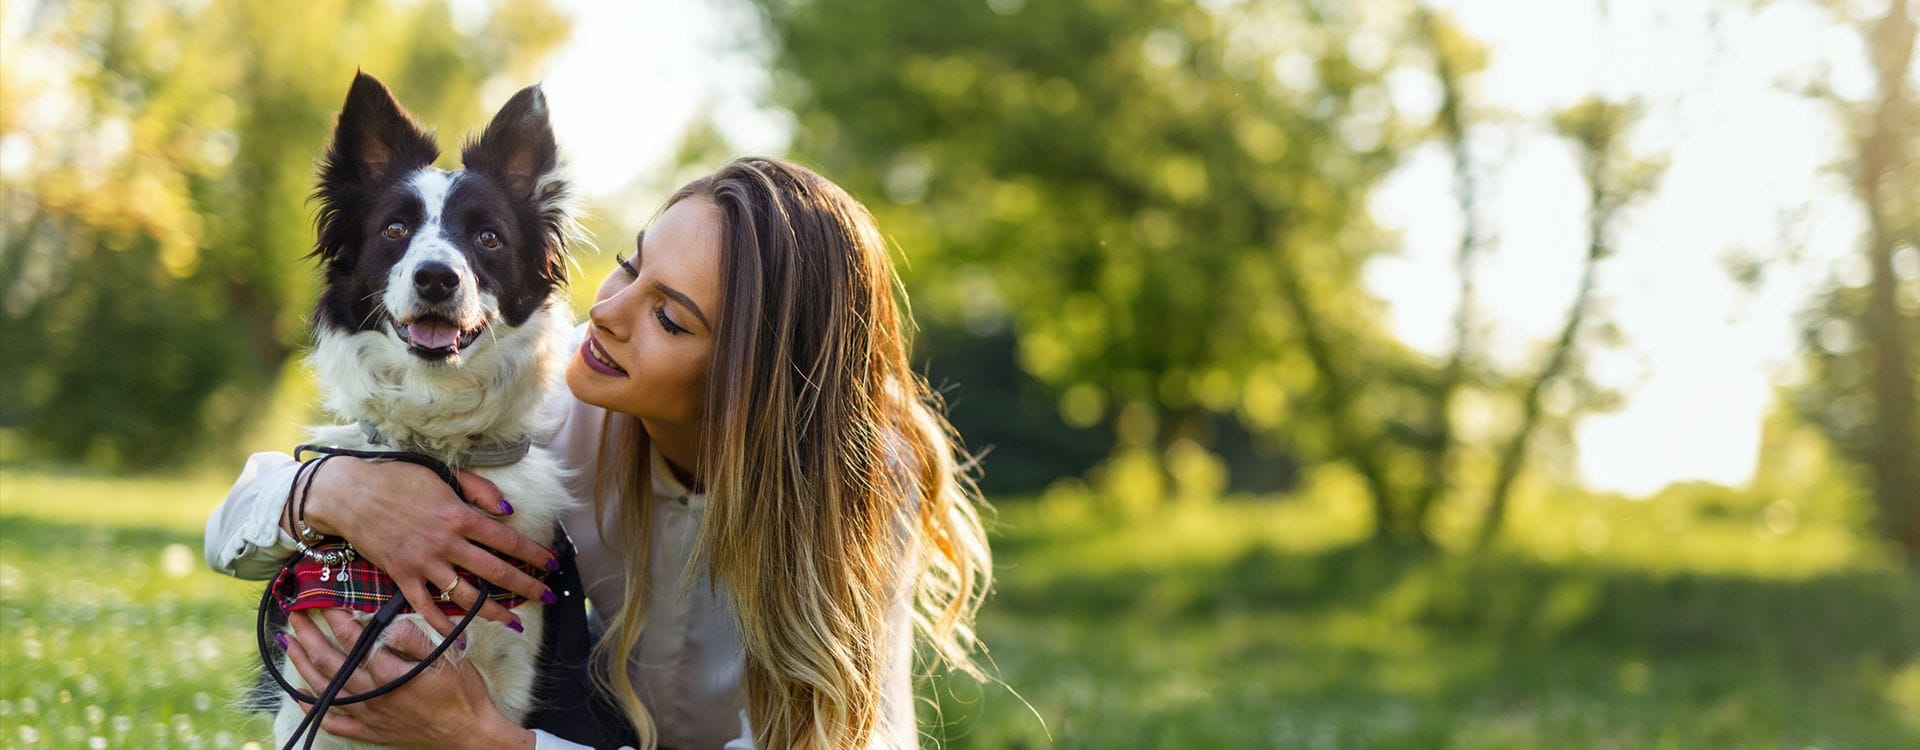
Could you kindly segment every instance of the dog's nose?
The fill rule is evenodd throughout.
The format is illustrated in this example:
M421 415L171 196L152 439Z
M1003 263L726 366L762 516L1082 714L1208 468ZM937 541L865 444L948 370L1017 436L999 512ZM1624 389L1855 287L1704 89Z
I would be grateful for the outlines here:
M447 264L440 262L426 262L419 266L414 275L414 284L418 293L427 301L433 303L443 302L451 297L460 280L457 272Z

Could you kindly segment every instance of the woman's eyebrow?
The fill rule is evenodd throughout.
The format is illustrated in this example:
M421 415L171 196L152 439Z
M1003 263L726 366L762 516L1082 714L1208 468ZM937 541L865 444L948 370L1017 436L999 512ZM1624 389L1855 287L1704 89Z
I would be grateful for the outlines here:
M656 280L652 285L661 292L688 309L708 330L712 330L712 326L697 304L688 296Z

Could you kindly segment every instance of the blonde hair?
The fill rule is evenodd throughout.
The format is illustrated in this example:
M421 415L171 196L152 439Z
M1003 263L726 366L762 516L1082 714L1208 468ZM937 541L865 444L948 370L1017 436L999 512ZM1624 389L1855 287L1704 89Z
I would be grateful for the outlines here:
M991 556L981 513L990 511L970 478L972 462L946 418L940 398L908 364L908 313L883 240L866 208L826 178L787 161L739 159L679 190L667 205L695 196L713 201L723 215L722 305L706 396L699 470L710 497L693 556L708 563L710 585L727 585L746 657L743 681L756 746L767 748L862 748L881 740L882 682L891 666L887 615L901 596L911 596L913 629L939 666L986 679L972 655L980 646L973 623L992 582ZM621 498L608 534L625 559L625 602L597 647L597 672L638 732L643 750L657 746L659 733L628 672L654 591L647 590L652 491L650 448L637 419L618 443L603 445L601 482L625 488Z

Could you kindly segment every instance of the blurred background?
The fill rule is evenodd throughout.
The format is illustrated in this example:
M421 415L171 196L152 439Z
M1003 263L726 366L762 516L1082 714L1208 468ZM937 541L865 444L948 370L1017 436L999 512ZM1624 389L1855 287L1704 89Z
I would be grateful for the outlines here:
M934 675L920 687L925 741L956 747L1622 747L1895 748L1920 746L1920 71L1912 0L1239 1L1235 0L758 0L583 2L4 1L0 18L0 747L248 747L270 733L229 706L248 673L255 587L204 570L199 531L248 451L290 448L318 416L301 358L317 284L310 265L312 167L356 68L375 74L451 149L519 87L541 80L602 251L581 254L580 302L674 187L738 154L779 154L817 168L869 204L892 241L921 328L914 353L985 468L1000 582L980 622L998 682Z

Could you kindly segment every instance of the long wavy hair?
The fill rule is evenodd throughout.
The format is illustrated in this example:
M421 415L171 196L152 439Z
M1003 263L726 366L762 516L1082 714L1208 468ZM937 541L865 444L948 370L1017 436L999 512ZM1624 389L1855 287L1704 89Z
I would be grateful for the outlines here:
M908 364L910 315L882 237L866 208L833 183L804 167L771 158L739 159L679 190L666 204L700 196L718 205L722 218L722 306L707 386L699 467L709 497L694 556L709 565L709 586L725 583L745 650L745 701L758 748L864 748L882 740L882 686L890 653L886 615L901 597L910 597L921 660L982 679L973 620L992 584L991 556L982 518L988 507L971 479L973 463L945 416L942 400ZM658 731L627 670L647 619L652 497L650 446L636 419L626 434L608 444L600 481L618 488L620 500L607 533L625 558L625 603L598 646L597 672L639 733L643 750L657 746Z

